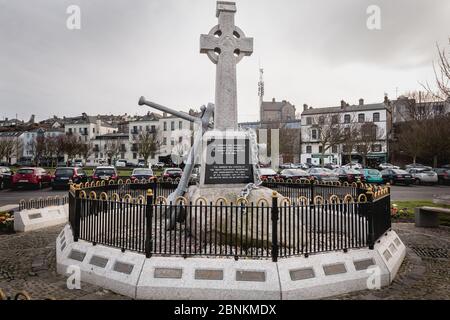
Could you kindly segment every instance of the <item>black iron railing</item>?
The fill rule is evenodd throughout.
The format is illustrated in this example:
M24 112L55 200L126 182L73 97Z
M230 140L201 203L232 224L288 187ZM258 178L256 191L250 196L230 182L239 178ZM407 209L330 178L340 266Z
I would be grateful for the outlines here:
M375 241L390 228L390 197L388 188L369 190L362 185L352 187L298 184L289 186L282 183L272 186L275 191L270 202L266 199L254 204L241 199L236 203L227 203L225 199L220 199L215 203L198 200L195 204L183 198L178 199L176 203L167 203L167 197L175 188L177 182L164 183L153 182L149 183L95 186L81 189L72 188L69 194L70 218L75 241L81 240L127 250L145 253L148 258L153 255L166 256L221 256L225 257L270 258L275 262L280 257L303 255L307 256L315 253L368 247L373 248ZM172 218L177 218L174 224Z

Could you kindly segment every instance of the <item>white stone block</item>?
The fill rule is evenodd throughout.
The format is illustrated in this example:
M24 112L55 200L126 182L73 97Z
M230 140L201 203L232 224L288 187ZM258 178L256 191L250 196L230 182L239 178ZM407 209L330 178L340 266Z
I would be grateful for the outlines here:
M143 269L138 285L137 294L137 299L167 299L226 300L280 300L280 289L276 264L267 260L242 260L236 261L229 259L190 258L186 259L178 258L165 258L156 257L146 260Z
M282 259L278 261L278 266L283 300L317 299L334 296L341 294L368 289L367 280L371 274L367 271L367 267L374 265L378 266L380 271L380 282L381 286L385 286L389 284L389 274L386 267L376 251L365 249L359 250L351 250L347 253L339 252L324 253L310 256L307 258L303 257Z
M26 209L21 211L14 214L14 230L17 232L24 232L46 228L66 223L68 222L68 204L61 206L53 206L45 208L39 209Z
M69 266L76 266L80 268L81 274L81 282L90 283L135 299L137 283L141 273L145 258L145 255L131 252L126 252L122 253L121 250L98 245L94 246L90 243L83 241L73 242L72 233L67 225L64 230L67 243L66 248L62 248L60 236L57 239L57 272L67 276L71 275L67 272Z
M400 238L395 231L389 231L378 240L374 247L379 254L389 270L390 274L390 282L391 284L397 274L406 254L406 247L400 239Z

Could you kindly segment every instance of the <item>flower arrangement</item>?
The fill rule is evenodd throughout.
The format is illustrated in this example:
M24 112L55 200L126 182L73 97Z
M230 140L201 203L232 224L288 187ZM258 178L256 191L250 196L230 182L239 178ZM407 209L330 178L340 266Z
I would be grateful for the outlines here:
M0 231L2 231L8 233L13 232L14 230L14 217L13 213L7 212L0 212Z

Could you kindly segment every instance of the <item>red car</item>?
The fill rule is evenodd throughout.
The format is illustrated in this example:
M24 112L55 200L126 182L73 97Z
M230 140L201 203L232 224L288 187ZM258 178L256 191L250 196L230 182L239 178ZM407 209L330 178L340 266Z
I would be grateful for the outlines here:
M13 176L12 181L12 189L16 189L19 187L23 187L32 186L36 188L41 189L44 185L48 186L51 185L51 176L45 169L41 168L33 168L22 168L17 171Z

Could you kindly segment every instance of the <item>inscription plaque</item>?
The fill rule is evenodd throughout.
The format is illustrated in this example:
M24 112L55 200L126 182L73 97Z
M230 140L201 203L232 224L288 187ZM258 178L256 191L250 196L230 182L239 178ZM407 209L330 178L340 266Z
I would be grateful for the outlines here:
M248 138L210 138L207 142L207 155L205 167L205 184L209 185L214 184L245 184L254 182L253 171L253 166L251 162L250 141Z

